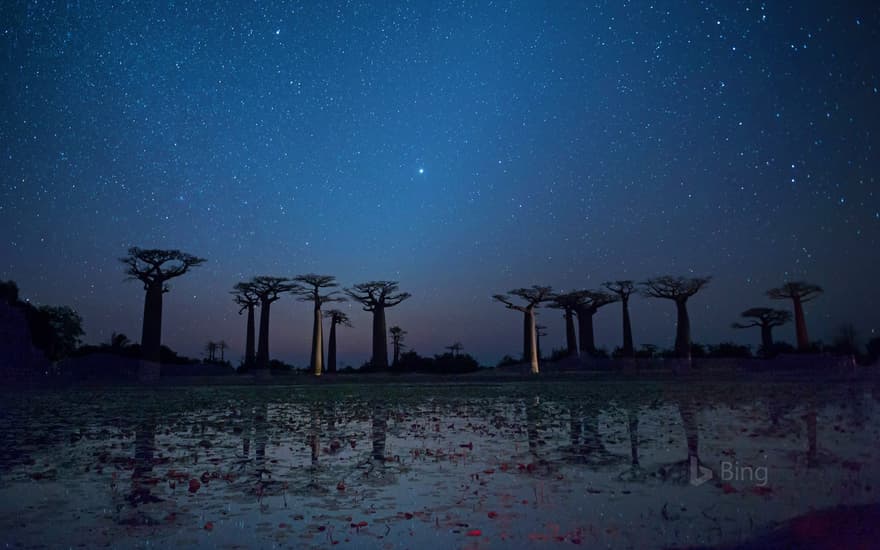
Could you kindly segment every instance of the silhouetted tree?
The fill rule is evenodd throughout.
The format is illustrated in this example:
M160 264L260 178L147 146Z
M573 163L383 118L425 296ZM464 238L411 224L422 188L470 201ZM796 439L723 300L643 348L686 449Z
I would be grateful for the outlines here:
M299 285L291 291L300 296L300 301L312 301L314 306L314 313L310 368L316 376L321 376L323 369L323 328L321 307L323 303L344 301L344 298L337 296L338 291L331 291L322 295L322 289L338 287L334 276L313 274L298 275L294 280Z
M643 287L642 291L645 296L653 298L662 298L674 301L677 309L677 316L675 350L677 358L691 359L690 324L687 308L687 300L707 285L712 277L698 277L690 278L670 276L660 276L641 283Z
M337 349L336 326L340 325L348 327L352 326L346 313L336 309L332 309L326 312L330 316L331 324L328 345L327 372L334 373L337 371Z
M133 247L128 250L128 255L119 260L127 266L126 272L129 280L136 279L142 282L146 292L144 308L141 347L143 357L148 360L159 362L160 358L163 294L169 291L167 281L185 274L192 268L203 264L206 260L178 250L148 249Z
M110 339L110 347L114 350L121 350L129 346L131 343L130 339L125 334L113 332Z
M782 300L787 299L792 301L793 306L796 329L797 346L799 351L807 351L810 347L810 343L804 316L803 304L812 300L819 296L824 291L821 287L817 285L800 281L786 283L780 287L774 288L767 291L767 296L773 299L777 299Z
M596 356L597 352L594 335L593 318L599 308L614 302L618 299L611 294L601 291L582 290L575 293L580 296L579 302L575 309L578 320L578 329L580 345L580 351L590 356Z
M260 300L250 283L244 282L239 282L235 286L232 292L235 303L240 306L239 315L247 310L246 341L244 363L245 367L252 367L255 362L255 327L254 308L260 304Z
M859 349L858 334L853 324L848 323L839 326L837 333L832 341L831 351L838 354L855 355L859 355Z
M456 342L450 346L446 346L445 349L449 349L452 354L454 358L455 357L463 350L463 346L460 342Z
M545 332L547 328L545 325L536 324L536 343L537 355L540 360L543 356L541 350L541 339L546 336L547 336L547 332Z
M556 293L547 307L563 310L564 314L566 333L566 351L568 356L576 356L578 352L577 347L577 341L575 329L574 317L577 310L585 297L579 292Z
M259 368L264 369L269 367L269 335L270 305L279 299L281 294L291 291L296 286L289 278L269 276L256 276L248 284L260 302L261 313L256 364Z
M228 345L224 340L220 340L217 344L217 349L220 353L220 360L221 362L225 362L225 349L229 348L228 347Z
M207 356L207 361L212 362L214 361L217 348L217 343L212 341L208 341L205 347L205 351Z
M602 285L612 293L616 295L622 306L623 330L623 344L621 350L621 356L629 358L635 356L630 317L628 305L630 296L635 292L635 285L633 281L629 280L619 280L606 282Z
M409 292L398 292L398 281L372 281L364 283L358 284L349 289L345 289L345 293L363 306L364 311L372 312L373 316L372 339L372 350L371 365L376 368L388 368L385 309L396 306L411 296Z
M783 325L789 322L792 316L788 311L762 307L755 307L742 312L741 317L752 320L750 322L744 323L733 323L732 327L738 329L744 329L754 327L760 327L761 331L762 353L766 355L772 354L774 346L772 335L772 328Z
M84 335L82 328L82 318L76 311L67 306L40 306L31 317L32 341L37 347L44 350L48 358L53 361L58 361L71 355L81 343L80 337Z
M534 285L529 288L520 288L509 291L508 295L500 294L493 295L493 299L503 304L509 309L519 311L524 314L523 339L523 358L530 363L531 372L535 374L539 373L539 359L537 355L537 340L535 310L542 303L552 299L552 287ZM525 301L525 305L518 305L513 303L510 294Z
M406 347L403 343L403 341L407 332L398 326L391 326L389 332L393 349L393 359L392 366L399 366L400 355L401 349Z

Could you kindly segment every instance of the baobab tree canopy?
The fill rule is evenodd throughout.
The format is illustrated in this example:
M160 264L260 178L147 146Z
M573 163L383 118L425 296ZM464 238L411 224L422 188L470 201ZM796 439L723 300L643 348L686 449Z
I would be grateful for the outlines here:
M387 368L388 364L386 336L386 325L385 310L395 306L411 297L410 292L398 292L398 282L394 281L381 280L357 284L350 288L345 289L345 293L354 300L360 303L365 311L373 312L372 340L373 344L372 349L371 364L378 368Z
M705 287L711 281L711 277L692 277L670 276L666 275L649 279L641 283L643 294L648 297L669 299L677 301L685 301Z

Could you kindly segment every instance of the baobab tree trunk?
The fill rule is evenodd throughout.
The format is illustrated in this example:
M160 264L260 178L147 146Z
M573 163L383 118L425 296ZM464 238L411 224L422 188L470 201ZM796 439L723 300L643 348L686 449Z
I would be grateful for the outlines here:
M566 337L567 356L577 356L577 343L575 331L573 310L566 310L565 313Z
M530 308L526 314L530 330L530 350L530 365L531 373L535 374L539 374L539 359L537 353L537 335L535 315L533 310Z
M592 355L595 351L595 345L593 327L593 315L591 312L582 310L578 312L578 325L580 350L583 354Z
M676 300L677 314L677 323L675 347L676 357L690 360L691 356L690 327L689 318L686 305L686 301L680 300Z
M793 297L793 305L796 327L797 346L799 351L808 351L810 344L806 326L802 303L799 297Z
M259 334L259 339L257 355L257 366L262 369L268 368L269 360L269 348L268 350L269 336L270 302L266 301L261 304L261 310Z
M322 320L322 313L320 307L316 304L314 310L314 314L313 337L311 355L311 365L313 372L316 376L321 376L323 369L323 343Z
M761 333L763 353L764 355L768 355L772 354L773 343L772 334L772 326L768 324L763 324L765 325L761 325Z
M622 351L624 357L634 357L634 350L630 316L628 306L628 299L622 299L623 321L623 347Z
M149 361L159 362L160 358L162 314L163 300L163 283L159 282L148 286L146 290L144 309L141 345L142 357Z
M335 373L337 369L336 368L336 322L331 319L331 325L328 344L327 371L329 373Z
M373 349L372 366L379 368L388 368L388 359L386 337L387 332L384 307L376 306L373 312Z
M254 306L250 304L247 309L248 311L247 317L245 363L246 366L252 366L255 360L255 329Z

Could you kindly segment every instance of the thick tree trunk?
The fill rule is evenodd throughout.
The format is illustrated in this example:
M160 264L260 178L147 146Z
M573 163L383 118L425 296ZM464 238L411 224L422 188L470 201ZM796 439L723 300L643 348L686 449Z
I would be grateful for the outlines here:
M327 371L329 373L334 373L337 371L336 360L336 322L331 319L331 325L328 344Z
M677 357L690 360L691 356L690 326L688 314L685 300L676 300L677 316L677 321L675 347L675 352Z
M530 308L527 312L526 315L530 329L530 368L532 374L539 374L539 359L537 353L537 334L534 310Z
M771 355L773 346L772 331L772 326L768 324L761 325L762 350L764 355Z
M630 316L628 306L628 299L622 299L623 321L623 346L622 351L624 357L634 357L634 349L631 325Z
M255 328L254 305L249 305L247 308L248 311L247 316L247 325L245 359L245 366L253 366L255 359Z
M387 331L385 317L385 308L377 305L373 312L373 348L372 365L377 368L388 368L387 340Z
M595 344L593 326L593 310L582 309L577 312L580 350L582 354L591 355L595 354Z
M796 327L797 346L799 351L806 351L809 349L810 345L809 337L807 331L802 303L799 297L793 297L793 304Z
M269 367L269 329L270 309L271 303L267 301L263 301L261 305L259 335L259 339L256 364L258 368L264 369Z
M320 308L316 303L314 310L314 315L313 334L311 356L311 367L315 376L321 376L323 369L323 343L322 320L322 313Z
M566 350L568 356L577 356L577 341L575 331L573 310L565 310L566 341Z
M158 283L149 285L146 290L141 343L142 357L149 361L159 362L161 355L161 333L163 301L163 283Z

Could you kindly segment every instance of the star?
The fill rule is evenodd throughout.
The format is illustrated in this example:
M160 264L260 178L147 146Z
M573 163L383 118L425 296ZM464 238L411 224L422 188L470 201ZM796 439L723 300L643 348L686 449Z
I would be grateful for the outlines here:
M423 167L422 169L421 166L418 170L418 172L420 175L424 174L425 171Z

